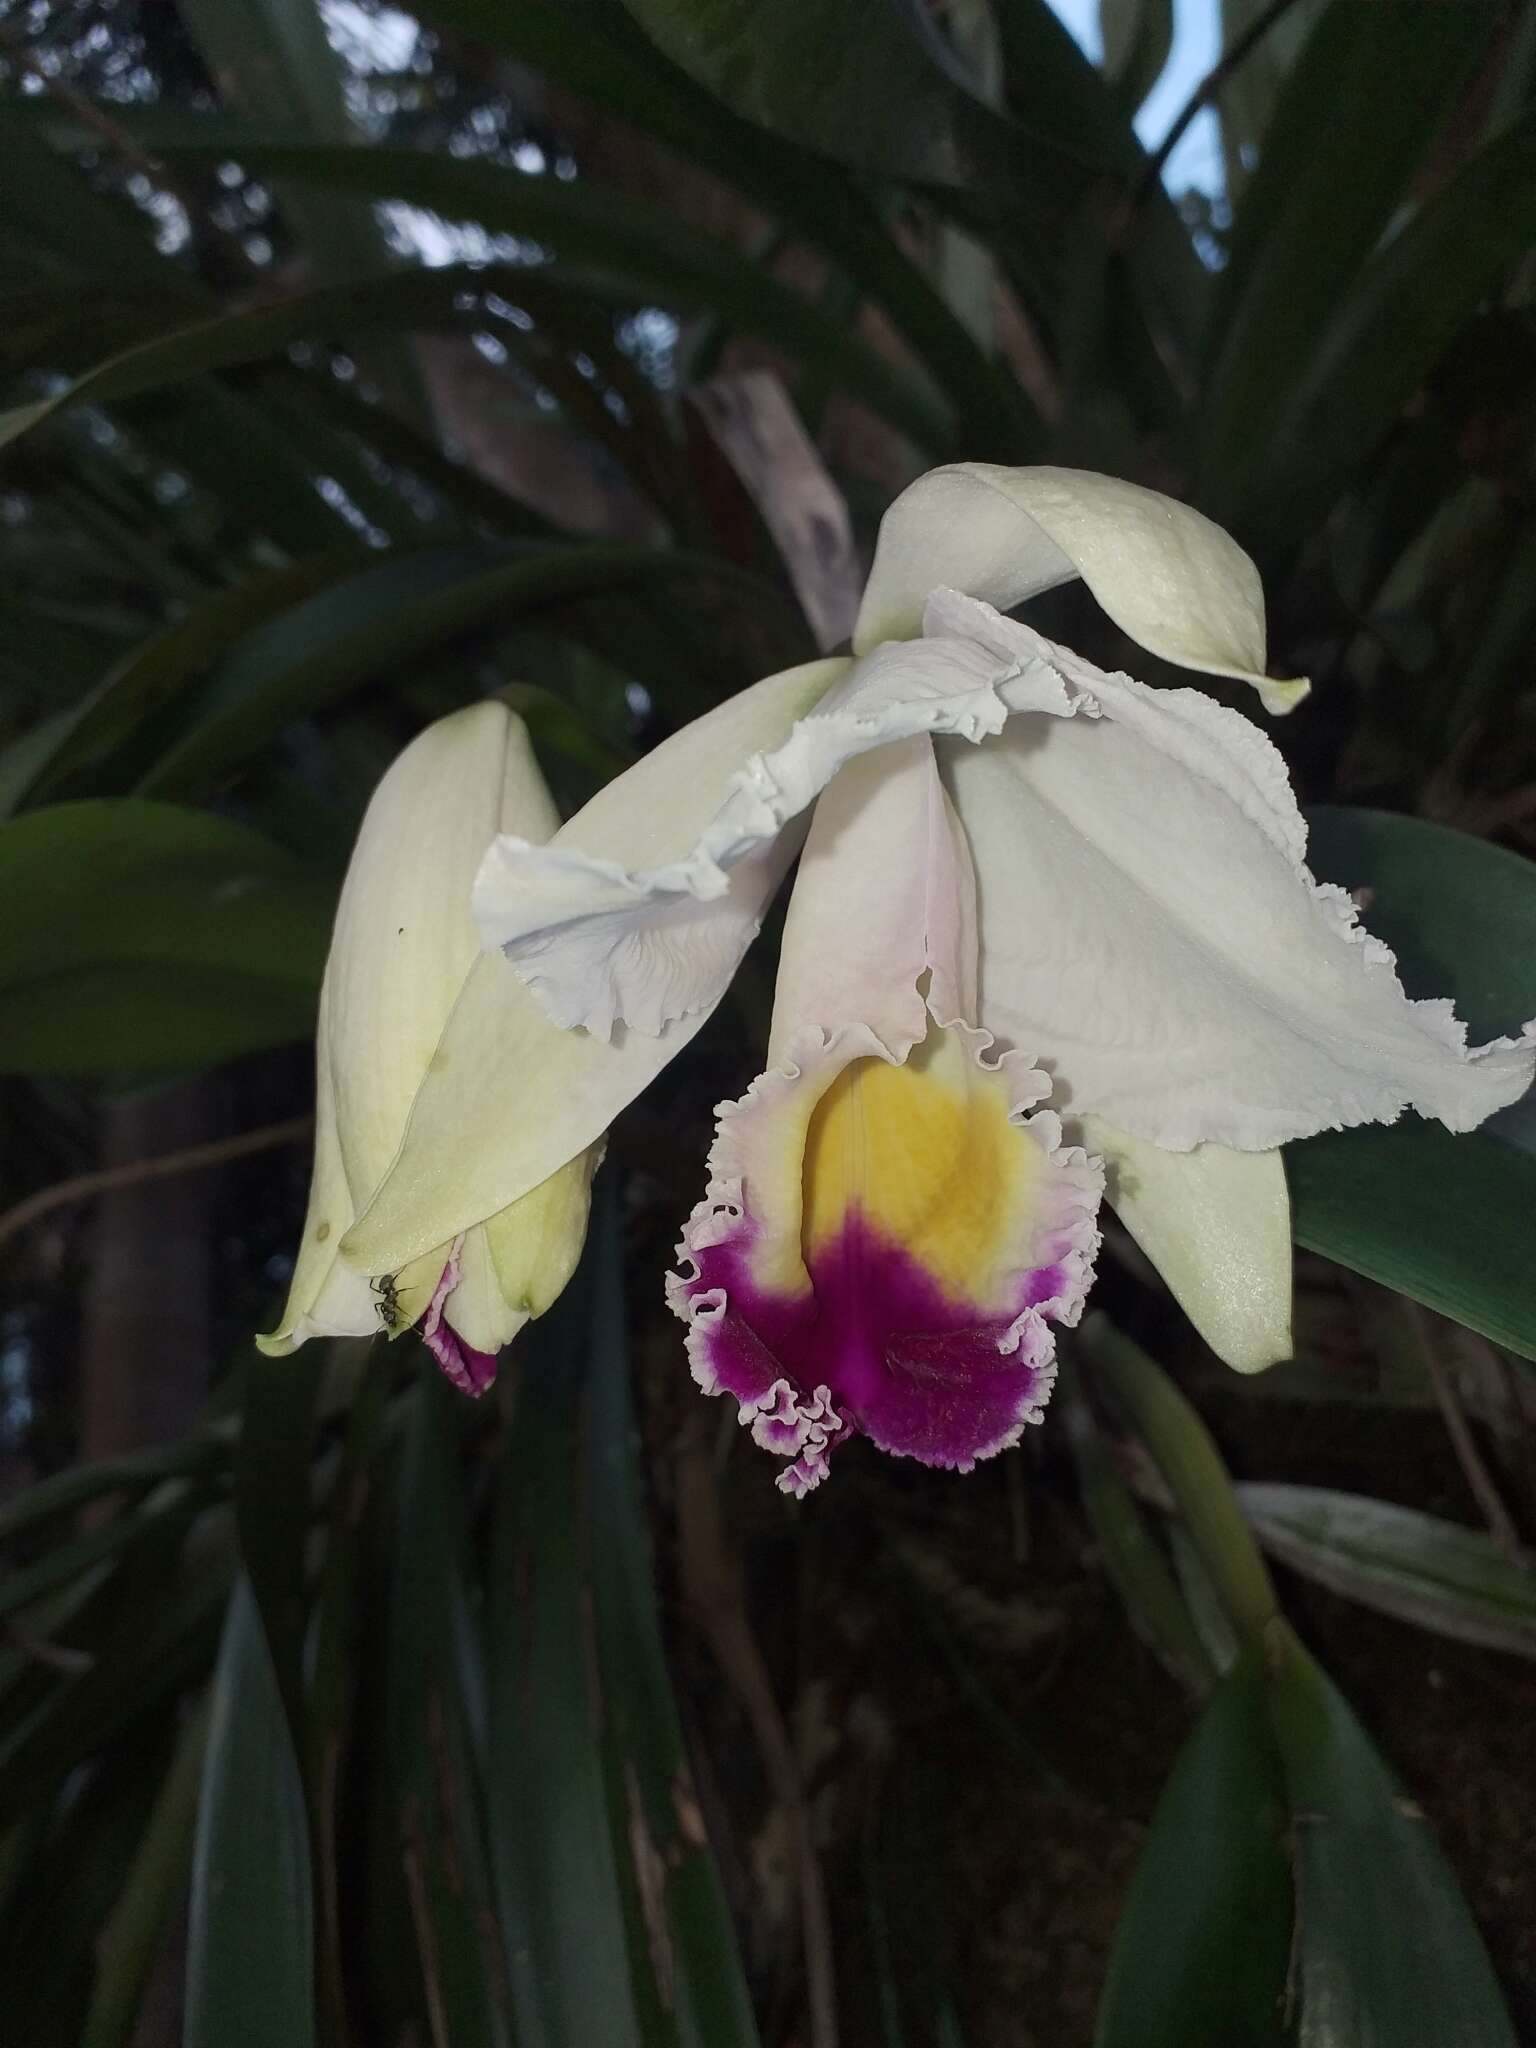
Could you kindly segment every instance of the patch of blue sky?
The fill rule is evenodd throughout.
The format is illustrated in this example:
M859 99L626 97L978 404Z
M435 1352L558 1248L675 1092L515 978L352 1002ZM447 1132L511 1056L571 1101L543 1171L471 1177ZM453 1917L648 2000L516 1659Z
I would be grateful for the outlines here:
M1144 146L1153 150L1161 143L1193 91L1219 60L1221 49L1221 0L1175 0L1173 42L1168 63L1136 116L1135 127ZM1163 175L1169 192L1176 194L1195 188L1217 199L1224 196L1225 178L1219 121L1212 108L1201 109L1171 153ZM1090 59L1096 63L1103 59L1098 0L1049 0L1054 11Z

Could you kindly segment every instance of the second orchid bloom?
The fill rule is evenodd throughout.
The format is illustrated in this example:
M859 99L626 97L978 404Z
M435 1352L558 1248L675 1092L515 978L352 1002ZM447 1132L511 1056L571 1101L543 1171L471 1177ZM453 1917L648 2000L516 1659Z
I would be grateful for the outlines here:
M1016 1440L1050 1393L1055 1325L1075 1321L1092 1278L1101 1187L1213 1347L1239 1369L1256 1370L1289 1352L1290 1233L1280 1145L1322 1129L1393 1118L1407 1105L1467 1130L1530 1085L1536 1032L1471 1051L1447 1004L1409 1001L1386 949L1359 928L1349 898L1311 880L1303 823L1279 755L1256 726L1193 689L1157 690L1095 667L1002 612L1077 574L1122 631L1165 661L1248 680L1279 710L1305 688L1267 680L1262 599L1253 565L1216 526L1158 494L1083 472L957 465L919 480L886 515L851 657L768 678L667 741L544 842L528 830L498 837L475 881L474 912L490 956L471 970L421 1082L396 1157L347 1235L345 1254L363 1273L393 1273L524 1196L584 1152L715 1008L801 843L764 1076L727 1106L670 1290L699 1383L729 1396L794 1493L818 1484L838 1443L858 1431L889 1451L960 1469Z

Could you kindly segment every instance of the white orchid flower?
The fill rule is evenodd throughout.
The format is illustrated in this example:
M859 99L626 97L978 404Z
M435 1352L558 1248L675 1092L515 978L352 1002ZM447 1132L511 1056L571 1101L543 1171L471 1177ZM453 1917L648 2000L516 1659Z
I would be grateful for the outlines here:
M705 1198L689 1223L673 1293L700 1382L733 1395L757 1440L791 1460L779 1483L796 1492L820 1481L831 1447L856 1428L891 1450L960 1468L1014 1440L1050 1391L1053 1324L1075 1319L1091 1276L1100 1155L1112 1201L1210 1343L1237 1368L1256 1369L1289 1352L1290 1235L1280 1144L1321 1129L1395 1117L1405 1105L1469 1129L1529 1085L1536 1032L1471 1051L1447 1004L1408 1001L1387 950L1360 930L1347 896L1312 882L1304 831L1280 756L1251 723L1193 690L1158 690L1102 671L998 611L1078 574L1125 633L1168 661L1249 680L1279 710L1306 688L1266 679L1262 596L1254 566L1218 527L1154 492L1077 471L956 465L919 480L886 515L849 662L774 676L672 738L544 843L503 835L481 865L473 901L489 955L472 973L415 1104L397 1162L347 1241L353 1256L403 1258L531 1187L589 1141L698 1028L722 994L816 808L786 930L767 1075L722 1115ZM509 1140L518 1095L534 1108Z
M309 1207L285 1316L276 1332L256 1340L265 1352L284 1355L314 1335L397 1334L415 1325L447 1375L466 1393L481 1394L494 1378L497 1351L560 1293L575 1265L585 1233L594 1152L584 1147L541 1184L453 1230L400 1266L355 1264L342 1253L344 1235L385 1176L398 1150L410 1107L461 988L481 952L468 904L472 876L491 836L512 829L533 843L548 837L560 822L520 721L502 704L487 700L439 721L421 733L389 768L369 804L344 884L322 987L318 1033L316 1153ZM516 979L503 961L492 968Z

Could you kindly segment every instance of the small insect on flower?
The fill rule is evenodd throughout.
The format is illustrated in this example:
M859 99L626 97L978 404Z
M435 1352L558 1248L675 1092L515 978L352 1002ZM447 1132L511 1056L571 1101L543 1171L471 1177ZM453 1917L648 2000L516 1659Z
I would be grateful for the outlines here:
M400 1309L395 1275L386 1273L370 1279L370 1291L378 1297L375 1305L378 1316L386 1331L392 1333L399 1319Z

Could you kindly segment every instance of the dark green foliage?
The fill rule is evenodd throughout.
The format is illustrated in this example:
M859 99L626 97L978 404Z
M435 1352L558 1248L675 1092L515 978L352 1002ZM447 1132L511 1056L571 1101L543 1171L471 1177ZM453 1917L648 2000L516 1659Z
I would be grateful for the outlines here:
M1530 1127L1530 1104L1519 1104L1477 1132L1456 1136L1410 1115L1393 1127L1323 1134L1287 1151L1298 1241L1436 1308L1528 1358L1536 1358L1536 1302L1530 1282L1530 1219L1536 1212L1536 1139ZM1433 823L1373 811L1327 806L1313 815L1310 852L1315 872L1348 888L1368 891L1370 929L1392 946L1411 995L1452 994L1474 1042L1517 1031L1536 1011L1536 864Z

